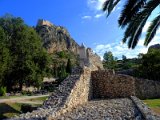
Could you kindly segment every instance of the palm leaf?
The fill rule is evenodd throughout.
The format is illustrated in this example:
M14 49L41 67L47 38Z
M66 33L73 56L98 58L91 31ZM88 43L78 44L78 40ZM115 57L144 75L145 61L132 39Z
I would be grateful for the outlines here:
M148 18L151 14L153 10L157 7L160 0L156 1L158 0L152 0L148 2L142 11L137 14L136 15L132 21L131 19L131 22L129 24L127 29L125 30L128 32L125 32L129 34L124 36L125 37L127 36L129 38L128 43L128 47L134 49L138 42L142 32L142 30L147 21ZM124 38L123 40L128 40Z
M118 21L121 28L127 27L125 30L124 37L122 40L124 44L127 40L128 42L128 47L134 49L137 44L142 33L142 29L143 29L147 21L149 16L151 15L152 11L160 5L160 0L125 0L127 1L125 5L124 4L124 9L122 10L121 15ZM153 23L151 27L150 25L150 29L148 29L148 31L145 42L144 44L147 45L153 39L154 35L155 35L160 23L159 19L160 19L159 17L156 17L154 21L151 23ZM112 12L114 8L120 1L121 0L106 0L103 6L103 12L104 10L107 14L107 17Z
M106 0L103 5L103 9L102 10L106 12L107 12L107 18L113 10L116 5L121 1L119 0Z
M124 8L121 13L119 20L118 19L119 25L123 28L124 27L131 21L132 17L134 17L140 10L145 4L144 4L146 0L138 0L136 1L132 0L128 0L125 5Z
M144 44L146 46L150 43L154 36L155 36L156 32L158 29L160 25L160 15L158 15L152 22L147 31L147 33Z

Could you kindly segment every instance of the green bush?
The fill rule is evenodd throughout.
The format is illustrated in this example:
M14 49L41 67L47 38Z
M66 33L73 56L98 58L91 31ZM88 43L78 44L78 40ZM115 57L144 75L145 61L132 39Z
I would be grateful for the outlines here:
M0 87L0 96L5 96L6 94L6 87Z
M38 108L28 104L22 104L21 109L21 110L23 113L32 112L32 111L37 109Z
M61 52L57 53L60 59L61 58L65 58L66 56L66 55L65 51L59 51Z
M22 91L21 94L23 95L27 95L27 91Z

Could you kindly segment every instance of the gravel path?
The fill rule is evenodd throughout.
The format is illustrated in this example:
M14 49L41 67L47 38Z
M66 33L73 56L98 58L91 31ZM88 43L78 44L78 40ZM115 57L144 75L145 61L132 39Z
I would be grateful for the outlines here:
M78 107L69 112L69 111L64 114L62 114L52 119L55 120L143 120L143 119L140 113L131 100L126 98L122 98L124 99L119 99L101 100L97 100L91 101L88 103L84 105Z

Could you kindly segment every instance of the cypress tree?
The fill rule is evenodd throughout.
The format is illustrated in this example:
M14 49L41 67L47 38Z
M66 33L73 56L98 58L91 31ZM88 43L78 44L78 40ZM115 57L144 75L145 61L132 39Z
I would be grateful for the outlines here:
M68 59L66 68L66 72L70 74L71 74L72 70L71 61L72 60Z

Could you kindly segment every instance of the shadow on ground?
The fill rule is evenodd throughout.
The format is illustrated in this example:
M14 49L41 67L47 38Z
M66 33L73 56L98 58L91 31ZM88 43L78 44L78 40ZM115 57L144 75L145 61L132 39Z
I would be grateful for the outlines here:
M17 105L14 105L14 107L7 103L0 103L0 119L4 119L13 116L17 114L20 114L21 112L15 109L16 108L19 109L20 108L20 105L17 104ZM15 107L15 108L14 107Z

